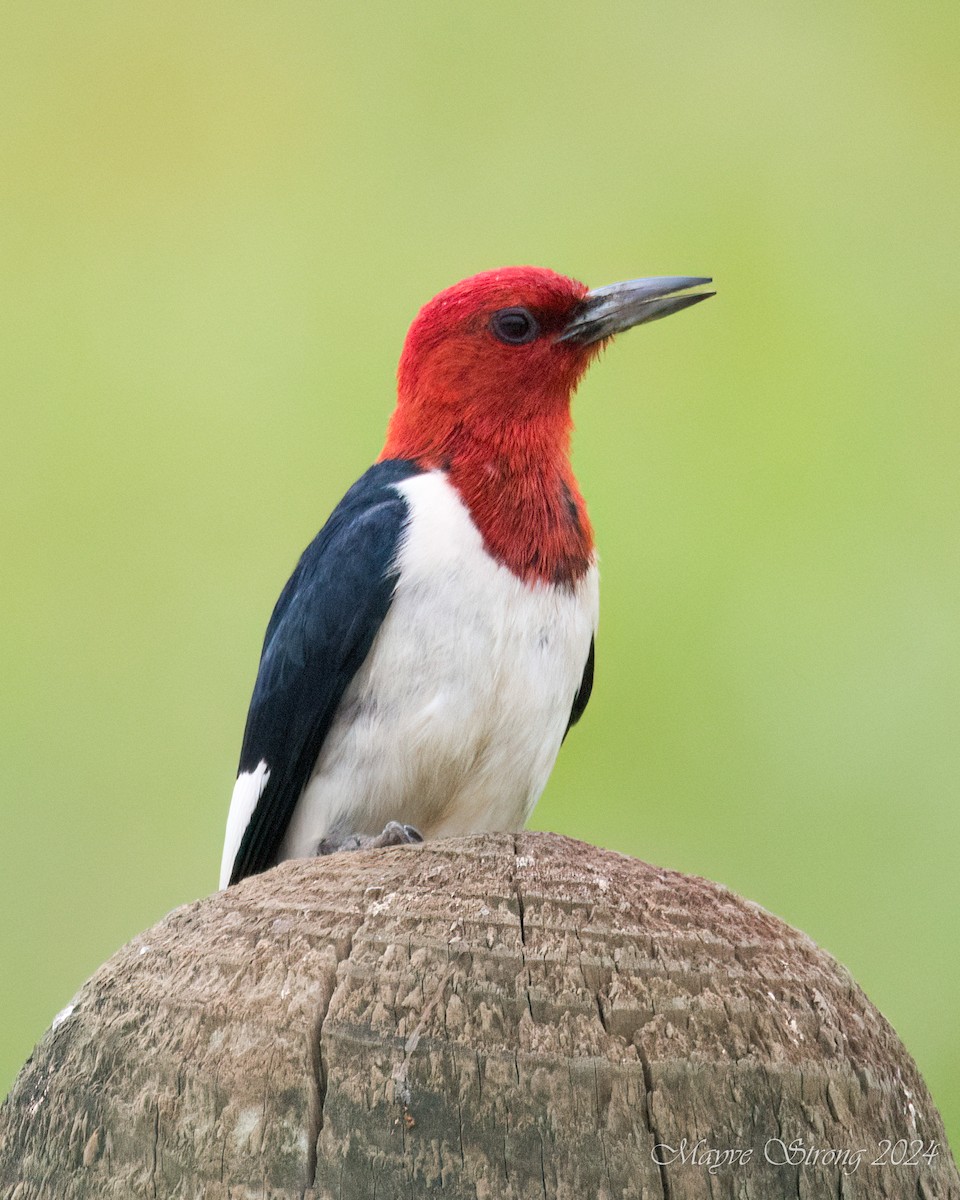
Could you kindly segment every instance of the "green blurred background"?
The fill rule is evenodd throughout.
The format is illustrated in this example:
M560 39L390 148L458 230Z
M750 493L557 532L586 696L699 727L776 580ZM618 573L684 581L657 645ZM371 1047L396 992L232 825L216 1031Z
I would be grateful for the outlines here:
M591 372L577 400L576 465L602 548L603 598L597 685L588 715L567 744L534 823L727 883L808 932L848 966L916 1056L956 1141L959 1130L960 557L958 259L960 6L955 3L482 3L73 4L7 0L1 70L3 239L0 704L3 768L0 1090L83 979L122 943L175 906L215 888L223 827L261 636L274 599L303 546L381 445L403 333L421 302L459 277L504 263L542 263L596 285L642 274L714 274L720 294L702 308L623 337Z

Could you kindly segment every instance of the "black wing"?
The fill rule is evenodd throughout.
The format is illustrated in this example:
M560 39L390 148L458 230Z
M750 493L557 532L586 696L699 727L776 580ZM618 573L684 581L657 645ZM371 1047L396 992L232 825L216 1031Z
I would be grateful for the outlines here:
M270 776L243 834L230 875L231 884L272 866L299 797L307 783L342 696L366 656L391 603L397 576L394 567L397 548L407 515L407 504L393 485L419 472L417 464L395 459L375 464L349 491L303 555L277 603L268 626L244 734L238 774L254 771L263 760Z
M579 688L574 699L569 721L564 736L568 733L571 727L579 721L586 708L592 692L594 678L595 660L595 637L592 637L588 654Z

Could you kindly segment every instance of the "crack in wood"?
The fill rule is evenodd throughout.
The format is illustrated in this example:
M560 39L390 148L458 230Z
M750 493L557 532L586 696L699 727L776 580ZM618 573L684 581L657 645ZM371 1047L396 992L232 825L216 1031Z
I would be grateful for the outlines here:
M525 907L520 887L519 878L516 872L517 863L520 855L517 835L513 835L514 866L513 883L518 907L519 927L521 946L526 947L525 918Z
M645 1110L647 1117L647 1125L653 1139L653 1147L655 1148L662 1143L653 1112L653 1104L654 1088L650 1061L639 1040L636 1038L635 1044L642 1071L646 1096ZM666 1166L661 1160L661 1156L654 1157L658 1167L663 1200L671 1200L672 1194Z
M345 953L337 952L329 994L320 1006L311 1029L310 1038L311 1085L308 1110L306 1179L303 1196L315 1186L318 1167L319 1139L323 1131L328 1087L328 1068L323 1045L323 1029L339 984L340 968L349 963L358 933L367 918L365 906L359 918L352 926L347 937Z

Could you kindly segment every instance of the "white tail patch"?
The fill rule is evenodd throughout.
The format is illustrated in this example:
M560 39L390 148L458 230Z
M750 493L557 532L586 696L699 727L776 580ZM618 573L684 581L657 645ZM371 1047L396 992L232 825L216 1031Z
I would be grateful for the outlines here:
M234 863L244 833L270 777L270 771L265 760L261 760L255 770L238 775L232 794L225 835L219 882L220 890L228 886Z

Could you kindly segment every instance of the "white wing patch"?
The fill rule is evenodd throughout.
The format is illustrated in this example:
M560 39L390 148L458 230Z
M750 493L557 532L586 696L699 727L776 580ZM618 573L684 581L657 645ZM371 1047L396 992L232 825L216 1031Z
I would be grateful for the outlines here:
M238 777L233 790L226 829L221 866L219 886L221 890L228 886L234 863L244 833L270 777L270 771L265 760L261 760L254 771L241 773Z

